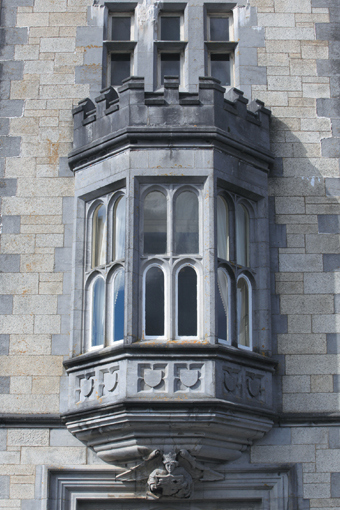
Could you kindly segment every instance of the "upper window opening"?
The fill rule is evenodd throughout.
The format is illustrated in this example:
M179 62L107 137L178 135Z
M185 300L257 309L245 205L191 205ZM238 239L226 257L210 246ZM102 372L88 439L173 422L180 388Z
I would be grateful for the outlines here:
M129 41L131 38L131 16L112 16L112 35L111 39L114 41Z
M214 16L210 16L209 19L210 23L209 24L210 31L209 32L210 38L209 36L210 41L229 41L229 17Z
M181 39L180 34L180 16L161 16L161 40L168 41L178 41Z
M176 53L161 53L161 85L164 85L164 76L176 76L180 77L180 54Z
M93 216L92 225L92 268L97 267L103 264L105 264L106 260L106 207L103 205L99 205L96 209Z
M167 204L165 195L159 191L151 191L146 197L144 201L144 254L161 254L167 252Z
M198 199L196 194L190 191L184 191L177 196L175 204L175 226L174 230L175 250L175 254L181 254L198 253L199 249L199 226Z
M230 85L231 83L230 59L230 55L221 53L212 53L210 56L210 66L211 70L210 72L211 76L219 80L222 85Z
M248 212L244 206L239 203L236 208L236 260L238 265L245 266L249 267L249 216Z
M228 207L224 199L220 195L217 198L217 256L222 259L229 260L229 214Z
M131 75L131 53L111 53L111 85L121 85L123 80L127 78Z

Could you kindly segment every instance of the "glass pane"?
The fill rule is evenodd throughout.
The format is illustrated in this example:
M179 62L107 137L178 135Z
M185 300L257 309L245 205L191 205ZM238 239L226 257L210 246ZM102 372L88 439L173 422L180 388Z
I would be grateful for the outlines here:
M236 232L237 264L244 266L249 266L249 217L248 213L244 207L239 204L236 209Z
M222 85L230 85L230 69L229 54L211 54L211 76L219 80L220 80Z
M119 269L114 278L114 291L113 302L114 306L113 317L114 321L113 336L113 341L121 340L124 339L124 281L125 273L123 269Z
M104 294L104 281L102 277L97 277L93 283L92 294L92 320L91 343L92 346L99 346L104 344L104 319L105 315Z
M217 199L217 256L222 259L229 260L229 226L228 209L227 205L225 201L222 197L218 196Z
M166 197L160 191L152 191L146 197L144 203L144 254L161 254L167 252L167 206Z
M249 347L250 346L249 327L249 294L248 287L247 283L244 278L240 278L237 284L237 313L238 335L238 344Z
M175 254L198 253L199 249L199 231L198 208L198 197L192 192L186 191L183 192L177 197L175 207L175 225L174 230Z
M195 270L192 267L186 266L179 271L178 278L178 336L197 336L197 275Z
M158 267L151 267L147 272L145 286L145 332L146 336L164 336L164 272Z
M105 264L106 246L106 209L104 205L99 205L96 209L93 216L92 227L92 267L96 267Z
M117 260L125 258L125 212L126 200L125 196L121 196L116 203L114 209L114 239L113 256L113 260Z
M176 76L180 77L180 55L178 54L163 53L162 55L161 53L161 84L164 84L164 76Z
M112 18L112 40L117 41L125 41L130 40L131 17L118 17L118 16Z
M123 53L121 54L111 54L111 85L121 85L122 81L130 76L130 53Z
M228 41L229 39L229 18L217 17L210 17L210 40L213 41Z
M180 39L180 17L161 17L161 40L175 41L179 41Z
M217 306L218 338L227 341L228 339L228 313L229 309L228 282L228 278L225 272L222 268L218 268L217 273L217 284L218 288L217 299Z

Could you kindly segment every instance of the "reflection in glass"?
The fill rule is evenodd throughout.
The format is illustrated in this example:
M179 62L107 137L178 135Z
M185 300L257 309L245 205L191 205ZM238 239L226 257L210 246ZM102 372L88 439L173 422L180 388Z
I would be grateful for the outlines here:
M161 85L164 85L164 76L177 76L180 78L180 53L161 53Z
M249 291L247 283L244 278L239 278L237 285L237 315L238 337L238 344L246 347L250 347L249 324Z
M212 17L211 15L210 20L210 40L213 41L228 41L229 39L229 18L227 17Z
M117 260L125 258L125 212L126 200L125 196L121 196L117 201L114 208L114 239L113 256L113 260Z
M105 264L106 244L106 209L104 205L99 205L96 209L93 216L92 227L92 268Z
M146 197L144 203L144 254L161 254L167 252L167 204L165 195L158 191L151 191Z
M180 17L178 16L176 17L161 17L161 40L168 41L179 41L180 39Z
M249 216L244 206L238 204L236 208L236 238L237 264L244 266L249 266Z
M195 270L189 266L185 266L178 272L178 308L177 312L178 320L178 336L197 336L197 275Z
M231 81L230 74L230 54L225 54L213 53L210 55L211 65L211 76L221 81L221 85L230 85Z
M124 269L119 269L115 275L114 280L114 286L113 293L114 291L113 302L114 309L113 312L113 318L114 322L113 333L113 341L116 341L124 339L124 281L125 273Z
M217 256L222 259L229 260L229 229L228 208L226 203L224 199L219 195L217 198Z
M102 277L97 277L93 283L92 292L92 304L91 308L92 312L91 344L92 347L99 346L104 344L104 318L105 314L104 303L104 281Z
M192 192L188 191L184 191L177 196L175 207L175 223L174 230L175 254L198 253L199 249L199 229L198 206L198 197Z
M225 272L222 268L218 268L217 273L217 284L218 288L217 299L217 310L218 332L218 338L222 340L228 341L228 315L229 311L228 278Z
M130 40L130 38L131 18L126 16L117 16L112 18L112 40L115 41L126 41Z
M152 267L146 272L145 291L145 332L146 336L164 336L164 272L158 267Z

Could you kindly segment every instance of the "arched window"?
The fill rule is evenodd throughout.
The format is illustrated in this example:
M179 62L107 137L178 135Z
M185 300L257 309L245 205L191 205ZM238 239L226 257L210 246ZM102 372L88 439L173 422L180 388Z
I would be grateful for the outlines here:
M167 252L167 204L165 195L159 191L152 191L145 196L144 205L144 254L162 254Z
M164 274L161 268L157 266L152 266L147 271L145 277L145 335L149 337L160 337L164 336L165 329L164 324L165 324L164 309Z
M177 330L178 336L188 336L197 337L197 274L194 268L190 266L183 266L178 273L177 290Z
M106 263L106 207L102 204L97 207L93 215L92 224L92 269Z
M251 341L251 333L252 323L251 316L252 312L251 307L251 288L249 280L245 276L241 276L238 280L237 285L237 319L238 341L238 345L241 347L250 349L252 348Z
M116 272L114 276L113 293L113 341L124 340L124 294L125 272L123 267Z
M189 253L194 254L199 252L199 224L198 199L195 193L190 191L183 191L177 196L175 204L174 242L174 252L177 254L187 254Z
M104 279L100 276L96 276L92 284L91 309L91 347L96 347L104 345L104 332L105 310L105 290Z
M119 260L125 258L125 215L126 199L124 194L116 202L114 207L113 230L113 260Z
M236 208L236 258L237 264L248 267L249 265L249 215L246 209L242 204L238 204Z
M221 340L228 342L230 342L229 326L230 316L230 299L229 294L230 290L229 279L224 269L218 267L217 274L217 315L218 337Z
M217 196L217 256L222 259L229 260L229 220L228 207L225 201L221 196Z

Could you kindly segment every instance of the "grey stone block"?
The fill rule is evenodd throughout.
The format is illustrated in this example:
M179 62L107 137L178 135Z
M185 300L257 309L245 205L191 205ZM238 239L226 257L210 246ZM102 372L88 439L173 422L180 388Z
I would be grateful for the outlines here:
M84 65L91 65L95 64L102 65L102 48L100 47L98 47L93 48L89 48L86 52L84 56Z
M7 196L16 196L17 183L17 179L0 179L0 197ZM9 149L10 145L10 141L14 138L7 137L7 141L5 143L6 146L3 151L0 148L0 156L5 157L11 157L8 152L13 151L13 156L18 156L20 153L20 139L16 137L14 140L14 144L12 149ZM6 137L0 137L0 144L2 143L2 139ZM15 150L18 149L18 152Z
M2 233L11 234L19 234L20 232L20 225L21 217L19 216L3 216L2 221Z
M334 376L333 374L333 391L336 393L340 393L340 376L339 374L335 374Z
M0 117L12 118L15 117L21 117L22 115L23 110L24 102L23 100L0 100Z
M6 5L2 5L1 12L1 25L7 27L15 27L16 25L17 11L17 4L13 5L9 5L4 4Z
M55 251L55 271L58 272L67 272L71 271L72 265L72 252L71 248L56 248Z
M331 497L334 498L339 498L340 496L340 473L331 473Z
M0 394L9 394L10 392L10 377L8 376L0 376Z
M329 138L321 140L321 144L322 154L324 157L335 158L339 158L340 156L340 139L336 138ZM326 183L326 190L327 188L327 181Z
M315 27L316 31L316 38L320 40L339 41L340 39L340 34L339 27L337 23L317 23Z
M249 47L257 48L258 47L265 47L265 36L264 29L256 30L250 27L240 29L240 39L239 46L240 48Z
M272 247L279 248L283 248L287 246L286 225L282 224L270 224L269 228L270 240L270 246Z
M70 338L68 334L53 334L52 337L52 355L68 355L69 353L69 346Z
M332 133L334 137L340 137L340 119L332 119Z
M12 157L19 156L20 154L20 148L21 138L19 137L9 137L1 136L0 139L0 157ZM11 181L16 181L13 179L8 179Z
M318 60L317 63L317 67L318 75L321 76L338 76L340 73L340 60Z
M38 501L34 499L34 500L23 499L21 502L21 510L35 510L40 507L38 507L39 503Z
M59 166L58 173L59 177L74 177L74 175L72 171L70 169L68 163L68 158L66 157L61 157L59 160Z
M70 446L68 447L77 446L83 446L83 444L75 437L65 428L66 429L51 429L50 434L50 446L53 447L57 447Z
M340 294L335 294L334 297L334 309L335 313L340 313Z
M331 272L340 271L340 255L338 254L327 254L323 255L323 270L327 272Z
M244 85L251 85L255 84L260 85L265 85L267 82L267 71L266 67L254 66L249 65L245 66L241 65L239 69L240 76L240 80L242 84L242 88L244 89Z
M102 46L103 36L103 27L95 27L78 27L77 29L76 42L76 46Z
M5 165L5 158L0 158L0 178L3 178L4 177Z
M317 99L317 115L320 117L340 117L340 105L338 99L326 98L321 98Z
M3 79L10 81L17 80L22 80L23 78L24 62L22 61L13 61L11 62L5 61L1 63L0 64L0 76Z
M0 498L3 499L7 499L9 498L10 480L10 476L6 475L1 475L0 478Z
M28 28L24 27L18 27L14 28L0 28L0 32L4 32L4 39L6 44L9 45L14 45L19 44L17 45L27 44L28 40ZM1 41L2 39L2 35L0 35ZM16 5L18 5L18 2L16 2Z
M64 247L70 248L72 247L73 239L73 225L71 224L66 224L64 230Z
M6 451L7 447L7 430L5 429L0 429L0 451Z
M67 375L65 375L60 378L60 399L59 403L60 407L60 413L64 413L67 412L68 408L68 389L69 379Z
M9 131L9 119L7 118L1 118L0 121L0 136L7 135L8 135Z
M13 296L9 295L0 295L0 315L12 314L13 306Z
M274 272L278 272L279 270L279 253L278 248L271 248L270 251L270 266L272 271Z
M329 58L332 59L340 59L340 41L330 41L329 44Z
M68 314L70 313L71 305L71 299L70 295L59 295L58 298L58 304L57 313L62 315L64 314Z
M330 80L330 87L331 97L338 97L340 94L340 90L339 75L335 76L337 77L331 77Z
M0 355L8 355L9 351L9 335L7 334L3 334L1 335L0 336Z
M340 427L331 427L329 430L329 447L332 449L339 449L340 447Z
M2 273L6 273L19 272L20 266L20 255L14 254L9 255L5 254L0 254L0 272Z
M331 215L324 214L326 215L318 215L318 229L319 233L340 233L340 215Z
M75 202L75 199L72 197L65 197L64 196L62 205L63 211L63 223L66 224L73 224Z
M291 429L287 427L288 428L274 428L270 431L261 439L254 444L258 445L287 445L291 444Z
M338 178L326 178L325 181L326 195L331 196L340 196L340 179ZM335 140L340 141L337 139L332 139Z

